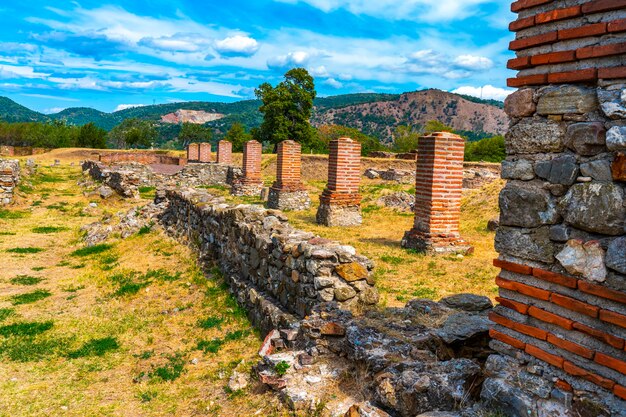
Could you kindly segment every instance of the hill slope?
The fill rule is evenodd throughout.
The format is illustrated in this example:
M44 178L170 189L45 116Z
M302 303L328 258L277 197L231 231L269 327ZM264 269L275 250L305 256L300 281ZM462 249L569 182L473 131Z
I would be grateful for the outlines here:
M33 111L21 105L6 97L0 97L0 119L9 122L41 122L49 119L44 114Z

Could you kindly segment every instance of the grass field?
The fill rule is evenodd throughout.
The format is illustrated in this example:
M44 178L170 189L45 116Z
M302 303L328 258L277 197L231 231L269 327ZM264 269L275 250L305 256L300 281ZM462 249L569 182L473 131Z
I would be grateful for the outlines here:
M199 415L218 416L289 416L275 397L254 383L244 392L230 392L225 387L234 368L246 371L257 359L260 338L224 287L217 270L208 281L197 267L193 252L153 229L123 240L117 238L85 251L80 240L79 227L148 201L154 190L142 190L143 201L136 202L85 196L77 183L82 177L77 163L82 154L57 151L34 158L43 163L37 174L21 184L17 204L0 212L0 416L85 416L90 415L133 416ZM404 232L412 227L412 215L378 207L375 202L380 195L396 190L410 190L411 186L383 184L379 181L363 180L364 225L358 228L325 228L314 224L318 196L325 184L320 181L307 182L315 206L307 212L286 213L295 226L353 246L376 262L377 285L381 293L381 306L397 306L414 297L438 298L457 292L473 292L495 297L493 233L485 231L487 220L497 214L497 195L502 183L496 182L486 188L465 193L461 225L462 235L477 249L471 257L428 257L402 249L399 243ZM226 195L228 190L214 186L210 192ZM47 166L55 158L63 161L60 167Z

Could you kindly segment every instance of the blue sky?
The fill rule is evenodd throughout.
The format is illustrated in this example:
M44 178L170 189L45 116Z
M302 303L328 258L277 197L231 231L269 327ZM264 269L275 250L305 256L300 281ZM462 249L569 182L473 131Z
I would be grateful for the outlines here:
M504 81L512 74L504 67L511 55L506 49L512 37L506 27L513 18L506 0L126 0L28 1L0 3L0 94L36 110L50 113L69 107L93 107L103 111L112 111L126 106L196 100L211 101L234 101L253 97L255 87L264 82L277 83L288 68L302 65L314 75L320 96L364 92L383 92L398 93L432 87L491 98L503 99L508 92Z

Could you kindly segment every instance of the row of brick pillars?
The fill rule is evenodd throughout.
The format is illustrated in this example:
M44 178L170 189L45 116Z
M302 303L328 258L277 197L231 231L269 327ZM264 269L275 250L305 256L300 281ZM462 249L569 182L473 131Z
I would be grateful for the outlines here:
M211 143L192 143L187 146L187 157L188 161L192 162L207 163L211 162ZM232 143L222 139L218 144L216 163L231 164L232 162Z

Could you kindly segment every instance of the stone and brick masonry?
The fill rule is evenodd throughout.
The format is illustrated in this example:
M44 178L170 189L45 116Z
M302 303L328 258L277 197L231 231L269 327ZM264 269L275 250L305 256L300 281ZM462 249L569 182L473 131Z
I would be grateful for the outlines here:
M507 158L502 167L502 176L509 181L500 196L501 217L495 245L500 255L494 264L503 269L496 281L500 289L497 306L492 314L492 347L500 353L489 358L486 367L488 373L483 388L483 398L510 410L512 416L543 415L626 416L626 172L626 0L561 1L539 0L519 0L511 5L519 18L509 26L517 35L509 46L518 56L509 62L509 68L519 70L518 76L507 81L510 87L519 87L504 103L512 124L506 137Z
M293 327L316 306L324 302L335 301L339 307L345 309L378 303L378 295L373 285L372 262L356 253L354 248L319 238L311 233L295 229L288 224L286 218L278 211L251 205L231 206L203 191L188 189L168 189L163 197L168 204L161 221L167 231L197 249L202 260L213 260L218 264L228 284L242 306L246 307L252 321L266 333L273 329L283 329Z
M276 180L269 191L268 204L269 208L284 210L305 210L311 207L311 201L304 185L301 180L301 145L294 141L288 140L278 143Z
M20 168L18 160L0 160L0 205L7 205L13 202L14 198L14 190L18 185L20 177Z
M362 220L359 189L361 174L361 144L349 138L340 138L330 142L329 147L328 172L328 180L326 188L320 197L320 204L316 216L317 224L329 226L357 226L361 224Z
M262 146L257 140L252 140L244 143L243 158L243 176L235 181L234 180L231 190L231 194L239 196L245 195L252 196L256 196L260 195L263 185L261 174Z
M198 162L200 158L200 148L198 143L190 143L187 147L187 160L190 162Z
M207 163L211 162L211 144L209 143L201 143L197 146L199 146L198 155L198 162L203 163Z
M232 143L228 141L224 140L220 140L218 143L217 154L217 164L223 164L230 165L232 162Z
M418 143L418 153L416 173L416 196L414 208L415 215L414 226L410 231L406 232L402 242L404 248L416 249L421 252L441 253L452 252L466 254L473 249L461 239L459 232L459 225L463 179L464 139L457 135L446 132L438 132L427 136L420 137Z
M126 162L134 162L144 164L186 165L187 159L159 153L147 151L136 151L132 152L100 152L92 155L92 160L96 155L99 161L105 164L116 164Z

